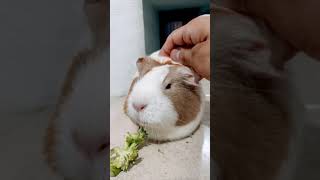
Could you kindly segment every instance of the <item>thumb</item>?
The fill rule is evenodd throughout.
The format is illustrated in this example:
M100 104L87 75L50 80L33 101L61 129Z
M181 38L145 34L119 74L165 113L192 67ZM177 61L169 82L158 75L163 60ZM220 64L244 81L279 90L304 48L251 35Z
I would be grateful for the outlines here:
M171 51L170 57L175 61L187 66L192 66L192 49L186 49L180 48L182 49L175 49Z

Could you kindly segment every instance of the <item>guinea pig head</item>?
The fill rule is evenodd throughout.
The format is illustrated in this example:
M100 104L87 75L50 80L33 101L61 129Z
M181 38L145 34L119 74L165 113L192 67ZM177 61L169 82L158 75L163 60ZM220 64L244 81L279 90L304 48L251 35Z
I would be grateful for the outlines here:
M140 126L155 129L179 126L185 125L194 120L200 110L201 100L201 91L197 75L189 68L185 66L168 63L160 63L148 57L146 57L137 59L137 66L139 74L132 82L124 107L125 113L129 116L132 121Z

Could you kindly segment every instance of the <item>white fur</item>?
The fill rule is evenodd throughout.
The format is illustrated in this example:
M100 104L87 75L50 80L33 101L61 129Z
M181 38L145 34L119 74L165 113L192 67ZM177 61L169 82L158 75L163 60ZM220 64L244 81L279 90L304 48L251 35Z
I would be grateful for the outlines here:
M128 112L130 116L138 123L155 124L153 125L159 126L163 124L169 126L174 124L176 119L178 115L173 109L173 105L168 97L163 94L161 90L163 88L162 82L168 73L169 72L168 65L164 65L166 66L157 67L153 69L148 73L140 80L134 86L130 95L128 99ZM142 112L138 114L132 107L132 103L138 103L147 104L147 106ZM166 112L166 114L158 110L160 109ZM162 119L166 119L165 123Z
M157 128L151 128L153 127L147 128L147 131L151 132L149 136L150 138L160 140L175 140L179 139L184 138L190 135L194 132L199 125L201 121L203 115L204 107L204 97L202 93L201 100L202 104L201 102L200 110L196 118L189 123L183 126L170 126L160 129L156 127Z
M157 51L156 51L149 55L149 57L156 61L160 63L170 62L174 64L178 64L180 65L182 64L174 61L169 57L159 55L160 50L159 50ZM139 74L137 71L134 76L134 78L139 76Z
M174 64L182 64L174 61L169 57L159 55L160 50L157 51L153 52L149 57L161 63L167 62L169 61Z
M107 91L107 79L108 77L106 68L108 62L106 57L107 53L105 51L102 56L99 57L99 61L94 63L90 63L81 70L75 82L74 91L65 105L61 114L57 119L58 137L58 143L56 151L58 169L64 176L77 180L103 180L103 176L106 174L103 168L105 165L107 156L109 151L106 151L99 154L97 153L93 153L91 158L87 158L75 144L72 138L72 133L77 132L80 136L82 142L88 146L88 149L93 151L98 149L99 145L105 142L109 139L108 134L109 125L107 120L108 118L106 111L108 104L106 97L108 96Z
M175 125L178 118L178 114L175 109L170 99L162 92L163 86L162 82L169 72L169 67L173 65L162 65L164 66L155 67L141 79L137 81L132 90L128 98L128 114L131 119L137 123L145 128L149 135L150 139L163 140L173 140L182 138L187 136L191 134L198 126L202 117L203 112L204 100L204 96L201 89L201 103L200 111L195 119L186 125L182 126L177 126ZM138 113L133 107L133 103L147 104L145 109ZM160 61L165 60L160 58L156 59L158 51L149 56L154 59Z

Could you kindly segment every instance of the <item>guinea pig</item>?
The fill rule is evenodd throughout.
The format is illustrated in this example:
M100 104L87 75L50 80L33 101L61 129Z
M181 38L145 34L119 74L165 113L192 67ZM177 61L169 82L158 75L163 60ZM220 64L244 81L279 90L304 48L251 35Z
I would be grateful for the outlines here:
M50 167L67 179L72 180L87 180L102 179L106 172L103 169L107 160L109 150L107 148L109 144L108 127L108 121L107 104L106 100L102 97L106 96L107 89L106 85L107 79L107 73L105 68L107 65L106 55L97 55L90 51L86 51L79 54L75 59L72 64L65 82L62 94L53 116L51 117L45 140L45 151L46 159Z
M149 139L160 141L177 140L189 136L196 130L200 123L202 117L204 105L204 97L198 76L194 71L187 67L174 62L169 57L162 57L158 55L159 51L158 51L149 56L138 59L136 63L138 71L132 82L124 104L124 112L134 123L145 128L148 134Z
M296 146L299 120L295 116L292 108L293 104L299 104L297 97L292 90L284 63L294 55L292 48L289 44L278 37L266 26L262 20L244 15L222 7L213 6L213 38L214 42L211 51L213 55L213 84L211 98L212 139L213 147L212 155L215 167L215 175L218 180L264 180L287 179L290 169L294 168L293 164L295 156L292 149Z
M59 97L55 110L50 118L49 124L46 133L44 147L45 160L52 170L67 180L102 180L106 179L107 175L106 165L109 155L108 111L106 98L108 90L107 88L108 78L107 72L109 53L107 47L107 40L103 41L104 36L97 42L95 38L99 28L103 24L100 19L89 18L92 17L98 17L96 13L105 14L98 10L104 10L99 6L105 6L106 1L86 1L86 10L90 6L90 11L86 11L90 21L89 25L93 35L93 40L92 47L81 51L74 57L70 66ZM96 11L93 11L92 7L97 7Z

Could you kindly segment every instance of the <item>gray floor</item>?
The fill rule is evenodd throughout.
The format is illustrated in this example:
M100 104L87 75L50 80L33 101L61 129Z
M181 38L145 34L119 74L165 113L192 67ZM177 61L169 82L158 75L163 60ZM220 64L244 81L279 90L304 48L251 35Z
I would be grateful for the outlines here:
M120 173L117 177L111 178L113 180L169 180L177 179L186 180L210 180L210 112L209 103L207 102L201 126L192 136L181 140L159 144L151 143L148 144L139 151L139 156L141 157L141 161L134 166L127 172ZM111 129L118 127L126 127L130 121L127 117L122 115L123 111L113 111L122 114L111 116L118 118L112 120L117 122L111 122ZM111 103L111 110L121 109L124 99L124 98L113 97ZM111 139L112 143L111 147L120 143L115 142ZM119 122L122 122L121 126L118 126Z
M42 159L41 151L41 147L44 131L47 124L48 114L47 112L34 112L32 113L10 115L1 115L1 121L3 122L0 127L0 139L1 143L0 154L0 167L2 170L0 175L0 179L7 180L62 180L60 178L51 173L51 172L46 166ZM303 156L300 160L295 180L320 180L320 124L317 118L318 116L313 116L311 121L306 123L306 129L304 137L303 152ZM179 143L166 145L152 146L147 147L143 153L147 156L151 157L150 151L156 151L158 159L163 160L171 154L173 158L177 154L168 152L173 151L183 147L187 148L193 145L188 143L195 140L191 138L181 142L186 144L179 147ZM138 173L145 166L149 166L149 164L145 164L146 160L145 161L138 166L137 165L135 173ZM193 138L201 137L198 133ZM122 175L122 179L129 176ZM165 157L163 153L169 153ZM180 161L183 156L180 155ZM161 172L165 173L165 171L157 171ZM198 132L205 132L201 130ZM172 168L171 170L177 170ZM176 144L178 147L175 148Z

